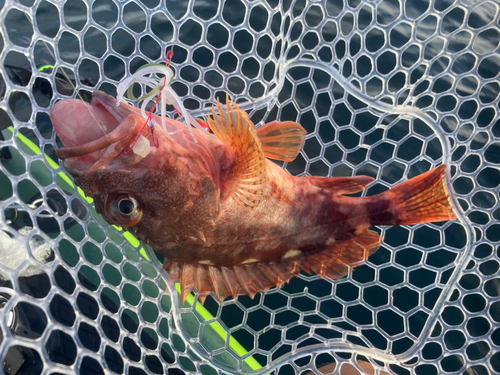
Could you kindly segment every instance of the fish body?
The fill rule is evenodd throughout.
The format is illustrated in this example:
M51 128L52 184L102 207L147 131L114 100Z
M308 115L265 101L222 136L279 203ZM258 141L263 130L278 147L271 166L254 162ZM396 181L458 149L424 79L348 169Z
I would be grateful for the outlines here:
M195 129L195 140L185 125L169 118L167 122L167 132L157 129L152 135L138 109L126 104L116 107L114 98L98 91L90 104L70 99L56 104L51 114L53 124L65 147L57 151L66 168L86 194L94 198L96 210L110 223L122 226L167 258L165 267L173 279L180 281L183 300L196 287L202 302L211 291L222 301L228 296L247 295L252 297L259 291L283 284L302 270L334 278L341 277L379 248L381 237L369 228L375 225L396 225L455 219L444 181L445 166L441 166L378 195L363 198L348 196L361 191L374 180L370 177L362 176L348 178L294 177L265 156L281 160L294 160L305 139L305 132L299 124L273 122L256 130L245 112L231 102L225 111L220 105L208 123L214 134ZM135 144L144 143L143 150L136 152ZM86 136L74 135L80 131Z

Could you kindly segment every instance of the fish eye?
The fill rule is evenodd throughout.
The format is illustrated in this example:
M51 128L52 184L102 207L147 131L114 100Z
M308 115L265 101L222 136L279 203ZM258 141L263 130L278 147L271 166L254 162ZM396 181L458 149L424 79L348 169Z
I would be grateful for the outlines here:
M128 194L119 194L116 198L112 200L109 210L111 215L114 220L116 224L129 227L134 225L138 223L142 217L142 210L141 206L137 200L132 196Z
M136 208L136 201L128 198L124 198L119 201L118 206L118 207L120 211L123 215L132 215L134 212Z

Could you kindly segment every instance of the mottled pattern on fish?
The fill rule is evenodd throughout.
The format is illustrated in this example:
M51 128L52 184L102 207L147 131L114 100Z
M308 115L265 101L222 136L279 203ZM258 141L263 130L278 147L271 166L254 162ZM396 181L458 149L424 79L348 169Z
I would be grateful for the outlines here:
M128 146L122 144L112 153L89 146L77 156L65 157L78 144L68 144L59 153L76 182L86 193L94 198L97 211L110 223L123 226L167 258L165 267L173 279L180 281L183 300L196 287L202 302L211 291L221 300L231 296L246 294L252 297L259 291L283 284L302 270L334 278L343 277L349 269L363 261L380 247L381 237L369 228L375 225L398 225L455 219L444 181L445 166L441 166L378 195L364 198L346 196L363 190L374 179L364 176L348 178L294 177L262 155L291 161L302 145L305 133L299 124L275 122L256 131L246 113L231 104L227 112L219 106L219 116L214 112L209 124L216 136L196 130L197 144L192 140L185 125L171 120L172 134L158 133L159 148L153 147L146 157L133 154L119 155ZM137 123L144 121L133 107L121 105L113 114L121 124L114 124L115 130L125 126L129 129L138 129ZM73 102L76 110L110 111L115 99L98 92L90 109ZM54 125L64 144L64 112L56 107L52 114ZM128 209L131 200L131 213L123 214L122 209ZM143 134L151 143L151 134ZM108 157L103 166L102 155ZM109 136L101 133L96 138Z

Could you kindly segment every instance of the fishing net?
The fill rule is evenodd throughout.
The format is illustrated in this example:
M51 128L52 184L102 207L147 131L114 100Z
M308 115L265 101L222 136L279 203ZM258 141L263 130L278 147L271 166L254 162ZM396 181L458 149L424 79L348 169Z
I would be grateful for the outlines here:
M0 218L0 361L6 374L203 373L301 374L337 371L355 367L360 373L425 374L451 373L488 374L500 372L500 318L499 239L500 132L499 109L500 36L499 6L495 1L359 0L208 1L10 0L0 3ZM182 305L175 286L161 270L162 259L127 234L105 223L60 167L54 151L61 146L48 117L55 101L78 95L88 100L92 91L101 90L116 96L116 85L146 63L163 63L168 49L173 49L174 88L193 117L203 117L217 98L225 99L226 92L249 114L257 126L274 119L298 121L308 131L307 142L296 160L282 166L294 175L335 176L369 175L377 179L364 194L373 195L445 162L452 168L447 178L460 219L451 222L409 226L376 228L386 239L381 249L343 279L334 281L303 273L279 289L221 302L209 297L202 307L194 294Z

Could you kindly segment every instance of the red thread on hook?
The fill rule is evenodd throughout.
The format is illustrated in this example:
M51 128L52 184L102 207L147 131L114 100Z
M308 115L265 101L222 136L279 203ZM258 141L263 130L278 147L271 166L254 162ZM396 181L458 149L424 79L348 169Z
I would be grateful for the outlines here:
M166 54L166 66L169 67L172 60L172 58L174 54L173 50L169 50ZM174 106L175 111L176 111L180 118L182 118L182 116L178 109Z
M172 60L172 58L174 54L173 50L172 49L168 51L167 50L166 57L166 66L169 67Z
M161 98L162 92L166 85L167 77L164 77L164 82L156 101L150 110L148 117L143 126L139 134L130 148L122 152L119 157L126 155L131 152L133 148L134 148L143 132L146 125L150 128L153 140L154 145L158 148L159 146L159 142L157 138L154 133L155 126L154 122L152 118L153 112ZM165 61L167 67L169 67L171 63L174 54L173 50L169 50L166 54ZM174 107L180 117L179 111Z

